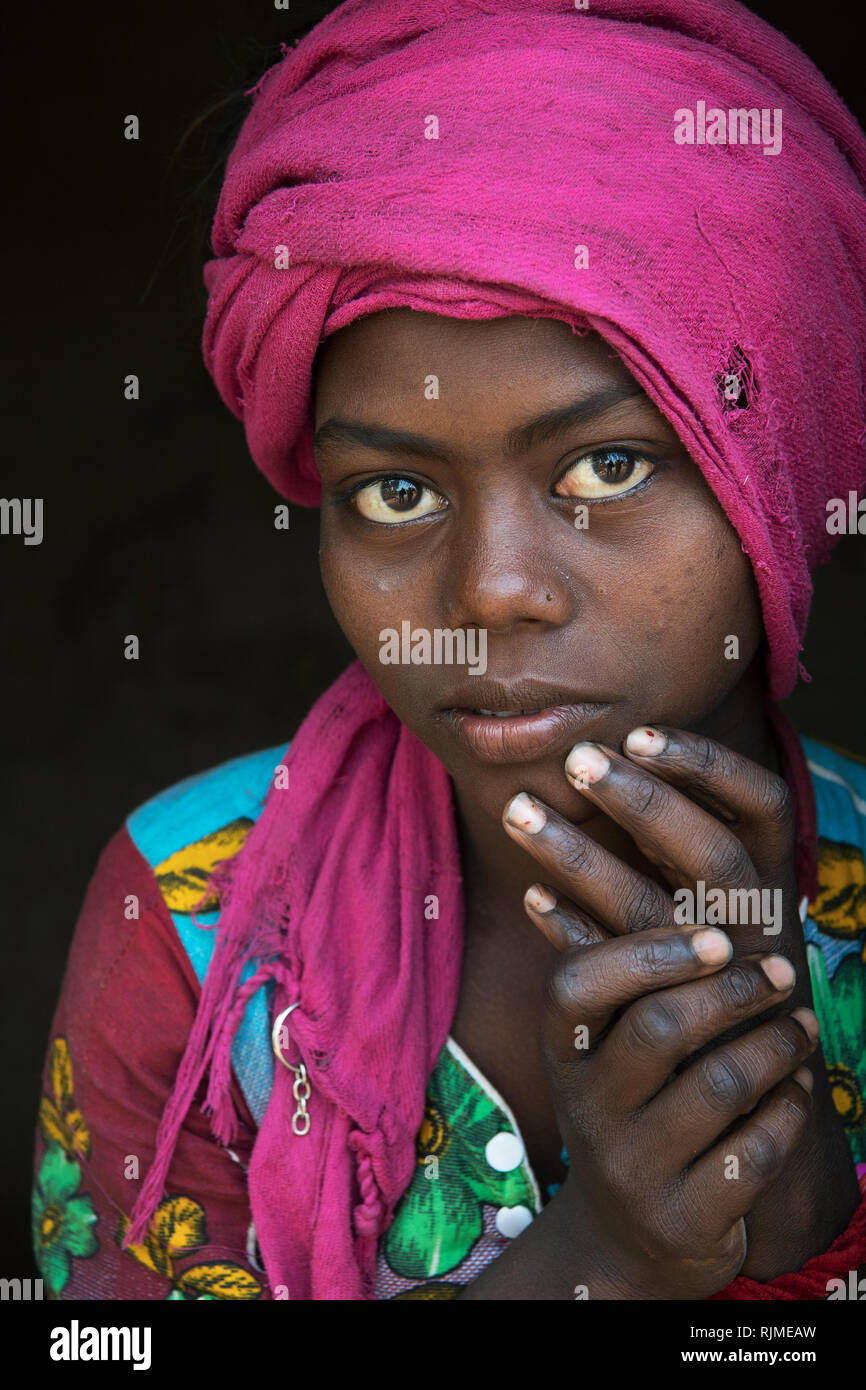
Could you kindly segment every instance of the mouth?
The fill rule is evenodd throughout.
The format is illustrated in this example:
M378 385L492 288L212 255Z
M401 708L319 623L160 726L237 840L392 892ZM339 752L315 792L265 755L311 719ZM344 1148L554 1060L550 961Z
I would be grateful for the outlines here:
M540 708L534 709L526 709L506 711L498 711L482 709L473 709L469 711L469 714L487 716L498 718L512 718L520 716L535 715L543 712Z
M482 690L479 686L455 693L455 700L439 713L442 723L465 751L478 761L488 763L521 763L534 761L545 755L564 754L581 738L591 737L593 729L611 707L608 701L590 700L580 694L522 681L511 686L488 684Z

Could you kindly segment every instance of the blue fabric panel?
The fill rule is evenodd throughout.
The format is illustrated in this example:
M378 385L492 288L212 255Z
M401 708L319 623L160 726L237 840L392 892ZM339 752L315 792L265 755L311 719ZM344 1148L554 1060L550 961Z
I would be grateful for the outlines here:
M801 740L807 759L816 801L818 835L828 840L854 845L866 852L866 766L804 736ZM831 979L843 957L859 953L863 945L859 936L852 939L837 938L819 930L810 916L805 925L804 934L806 940L818 946L822 952L827 973Z
M127 817L127 830L136 846L152 869L181 849L240 817L258 818L276 766L280 763L288 745L282 745L241 757L186 779L154 797ZM269 1022L272 982L267 983L250 999L232 1045L233 1066L256 1124L261 1124L273 1084L274 1065ZM172 919L198 979L203 984L215 945L215 932L198 927L188 914L171 913ZM219 911L199 914L201 924L217 923ZM244 968L240 979L247 980L258 964L251 960Z
M254 820L258 818L273 772L288 747L284 745L241 757L186 779L159 794L141 806L126 819L127 830L142 855L153 868L174 853L228 823L244 816Z

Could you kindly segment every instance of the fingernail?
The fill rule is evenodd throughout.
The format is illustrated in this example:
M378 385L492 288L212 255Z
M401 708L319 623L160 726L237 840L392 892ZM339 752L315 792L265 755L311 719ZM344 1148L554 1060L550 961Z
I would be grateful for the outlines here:
M591 743L580 743L571 750L565 762L565 770L568 777L580 788L587 788L605 776L610 767L609 760L601 750Z
M796 1018L807 1033L811 1041L815 1041L820 1035L820 1027L816 1014L810 1009L802 1007L792 1011L791 1017Z
M546 815L525 793L521 792L514 797L507 807L505 818L509 824L529 834L538 833L546 823Z
M794 1080L810 1093L813 1091L814 1083L814 1079L809 1069L805 1067L801 1067L792 1073L792 1079Z
M722 964L731 958L733 951L732 943L726 934L716 929L707 929L696 932L692 938L692 949L699 959L708 964Z
M778 955L773 955L763 959L759 964L776 990L787 990L792 986L796 977L796 973L793 966L785 957Z
M627 751L642 756L653 756L661 754L667 746L667 739L664 734L649 727L641 727L631 731L628 735L625 744Z
M543 914L552 911L556 905L556 897L541 884L534 884L529 887L524 896L524 904L537 913Z

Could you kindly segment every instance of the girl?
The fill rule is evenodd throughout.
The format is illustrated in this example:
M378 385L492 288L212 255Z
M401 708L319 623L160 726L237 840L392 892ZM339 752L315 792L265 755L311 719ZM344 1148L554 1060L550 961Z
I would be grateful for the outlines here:
M36 1259L56 1298L490 1299L824 1297L866 1256L863 1024L866 770L855 758L796 736L775 706L795 684L814 568L829 555L828 506L863 487L866 142L842 103L798 50L731 0L599 0L588 13L548 0L446 0L424 17L402 0L348 0L262 77L228 165L212 235L204 358L227 405L244 421L251 454L285 499L321 508L321 568L329 601L359 659L315 705L290 745L241 758L170 789L133 813L103 854L78 922L46 1063L33 1208Z

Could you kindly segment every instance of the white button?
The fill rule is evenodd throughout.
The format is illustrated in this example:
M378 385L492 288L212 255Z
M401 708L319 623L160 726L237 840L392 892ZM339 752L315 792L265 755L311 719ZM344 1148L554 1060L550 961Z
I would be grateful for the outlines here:
M502 1131L492 1137L486 1144L485 1153L487 1163L495 1170L499 1172L509 1172L517 1168L522 1161L525 1153L523 1142L518 1135L512 1132Z
M501 1207L496 1214L495 1223L500 1234L509 1239L513 1239L520 1235L533 1220L533 1214L524 1204L513 1207Z

